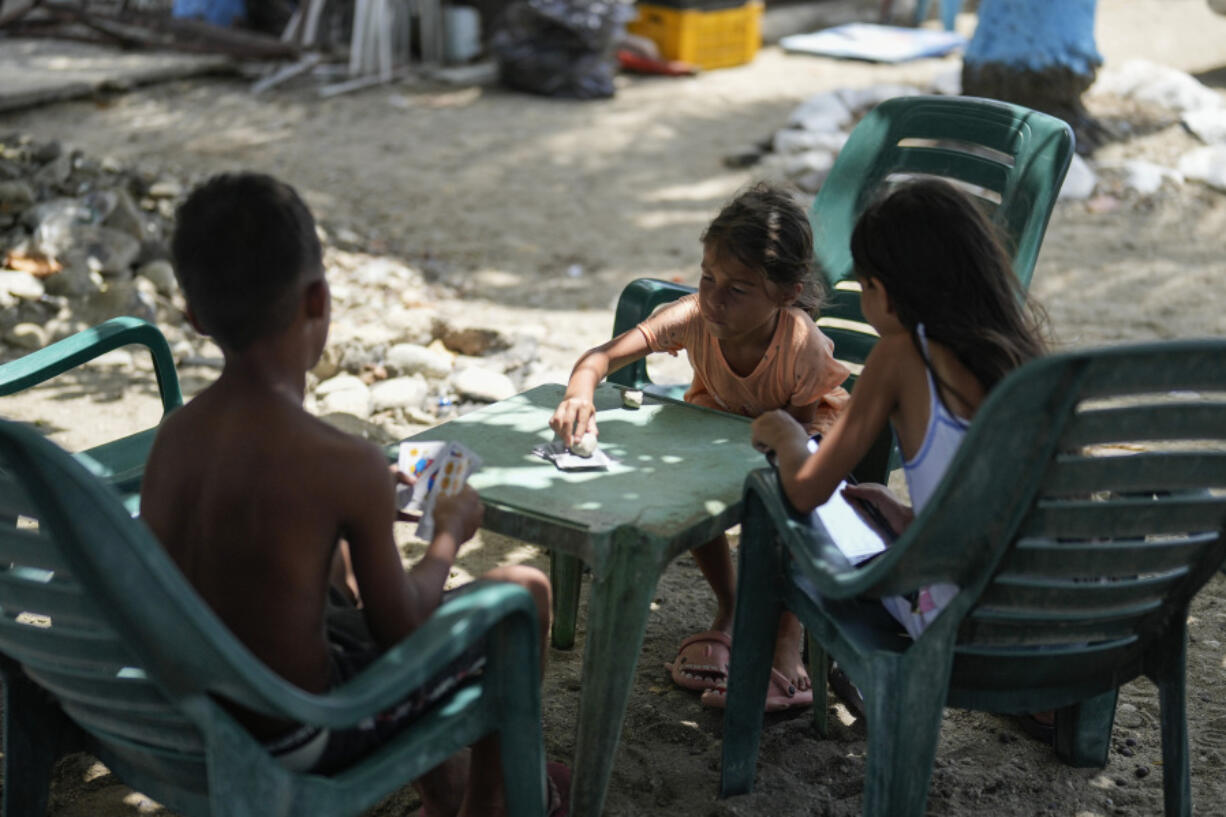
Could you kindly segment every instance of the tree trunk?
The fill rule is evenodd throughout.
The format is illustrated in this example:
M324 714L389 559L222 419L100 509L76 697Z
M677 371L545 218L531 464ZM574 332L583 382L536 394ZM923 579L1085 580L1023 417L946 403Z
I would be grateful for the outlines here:
M964 56L962 76L963 92L968 95L1002 99L1055 115L1069 122L1077 134L1079 152L1088 152L1107 138L1104 129L1089 116L1081 101L1081 96L1094 80L1097 68L1103 62L1095 44L1094 25L1097 0L981 0L977 28Z

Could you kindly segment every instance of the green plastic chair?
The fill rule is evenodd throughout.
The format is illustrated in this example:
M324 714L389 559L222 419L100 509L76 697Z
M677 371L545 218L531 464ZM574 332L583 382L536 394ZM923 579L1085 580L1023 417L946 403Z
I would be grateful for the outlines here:
M721 780L723 797L752 789L776 622L784 606L798 615L813 640L812 659L823 668L827 653L845 670L864 696L868 735L863 811L865 817L923 815L945 705L1004 713L1056 710L1056 751L1073 765L1100 766L1106 763L1118 686L1145 674L1159 687L1166 815L1190 815L1189 759L1185 709L1186 619L1191 598L1226 560L1226 401L1197 392L1226 392L1226 340L1172 342L1069 353L1030 362L1002 381L982 405L945 479L909 529L882 555L858 568L850 566L823 531L788 510L771 470L756 471L747 479ZM954 582L962 590L917 640L909 640L876 599L940 581ZM814 715L824 727L826 684L815 688Z
M113 489L88 473L78 461L25 426L0 421L0 673L4 688L3 817L44 815L53 763L65 752L84 750L96 756L126 783L181 814L250 817L358 814L482 736L498 732L510 813L523 817L544 814L544 766L538 682L539 635L534 603L525 589L502 583L479 586L442 606L429 622L349 682L324 695L306 693L272 672L250 653L212 613L145 527L126 512ZM485 671L473 682L462 686L370 756L334 776L293 773L280 766L218 703L223 698L268 716L333 728L348 727L389 708L483 638L489 653Z
M184 404L171 350L165 338L153 324L134 317L118 317L73 335L13 361L0 365L0 397L11 395L60 375L111 350L129 345L143 345L151 354L164 416ZM123 496L125 505L134 516L138 511L140 484L146 460L156 432L155 427L79 452L75 456L93 473L113 485Z

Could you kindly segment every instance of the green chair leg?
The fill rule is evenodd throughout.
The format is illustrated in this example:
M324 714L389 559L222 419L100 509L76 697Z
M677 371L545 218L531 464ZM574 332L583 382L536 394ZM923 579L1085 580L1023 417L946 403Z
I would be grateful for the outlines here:
M1056 728L1055 747L1058 756L1072 767L1100 768L1106 765L1115 713L1118 690L1111 691L1057 711L1055 724Z
M1186 629L1181 627L1179 634L1164 640L1154 659L1156 666L1149 674L1158 686L1160 709L1163 765L1164 804L1166 817L1192 817L1190 782L1189 743L1186 712L1186 658L1187 638ZM1187 611L1186 607L1175 614L1178 621L1186 621Z
M925 813L926 800L937 748L950 663L946 665L943 679L933 672L941 657L929 655L929 661L911 661L894 657L882 659L868 675L874 682L871 688L860 687L864 695L869 740L865 781L863 814L896 817L922 817Z
M579 557L551 550L550 563L550 571L553 599L552 642L554 647L560 649L570 649L574 643L579 604L583 565Z
M780 574L778 545L768 524L761 503L751 496L747 502L738 560L738 599L734 615L733 651L729 671L727 703L724 719L721 776L721 797L748 793L753 787L767 692L779 619L784 608L774 589Z
M53 766L61 756L75 749L72 725L43 691L28 680L17 665L5 660L0 670L4 691L3 705L4 743L2 810L3 817L23 817L45 814Z
M827 697L827 679L831 663L828 655L820 645L806 630L806 636L808 656L807 668L813 687L812 721L815 729L823 738L829 735L829 709Z

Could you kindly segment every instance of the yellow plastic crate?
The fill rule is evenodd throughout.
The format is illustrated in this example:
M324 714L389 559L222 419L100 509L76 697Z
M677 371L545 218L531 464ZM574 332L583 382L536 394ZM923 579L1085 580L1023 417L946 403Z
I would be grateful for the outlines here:
M637 4L638 18L626 25L629 32L649 38L656 43L664 59L685 61L709 69L739 65L752 61L761 45L761 21L764 5L760 0L751 0L738 7L711 10L678 8L642 3Z

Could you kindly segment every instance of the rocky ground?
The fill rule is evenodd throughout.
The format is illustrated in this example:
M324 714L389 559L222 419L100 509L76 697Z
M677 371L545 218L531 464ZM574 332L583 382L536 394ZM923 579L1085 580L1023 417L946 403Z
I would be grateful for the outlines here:
M319 218L336 305L332 341L312 379L308 407L374 439L394 440L457 412L540 382L562 380L577 353L608 336L616 293L639 274L694 281L700 231L722 201L754 177L787 177L811 195L841 138L864 107L885 93L948 87L959 66L956 57L889 67L798 57L768 47L751 65L683 79L620 78L615 99L585 104L526 97L487 86L451 86L419 80L320 101L309 79L270 95L251 97L247 82L232 78L176 82L116 96L0 115L0 359L10 359L115 313L155 318L170 340L189 396L216 377L219 352L181 320L182 302L164 259L174 205L195 182L216 171L247 167L275 173L300 188ZM1031 291L1047 309L1056 345L1071 346L1226 333L1220 237L1226 227L1221 112L1226 106L1226 18L1213 16L1202 0L1100 0L1098 39L1107 62L1088 106L1121 138L1078 163L1049 227ZM818 740L803 714L769 718L756 793L717 802L720 720L670 683L661 667L685 635L706 627L714 605L691 559L681 558L663 576L649 626L609 797L608 815L858 814L864 747L863 725L838 721L832 739ZM1068 770L1003 718L949 710L928 806L932 814L1149 815L1162 808L1156 697L1144 682L1126 687L1106 770ZM150 369L142 355L120 352L45 387L0 400L0 415L38 422L63 446L83 447L156 422L158 410ZM1223 692L1226 581L1217 578L1201 596L1190 624L1189 682L1194 792L1199 814L1226 811L1226 713ZM52 811L57 817L150 813L159 809L80 756L59 770ZM576 651L553 651L544 690L547 748L560 759L571 752L583 630ZM462 554L457 581L507 559L545 565L539 549L485 534ZM805 105L846 109L846 121L828 131L803 128ZM384 805L379 814L403 813L414 800L409 793ZM419 548L408 527L402 537L408 559Z

